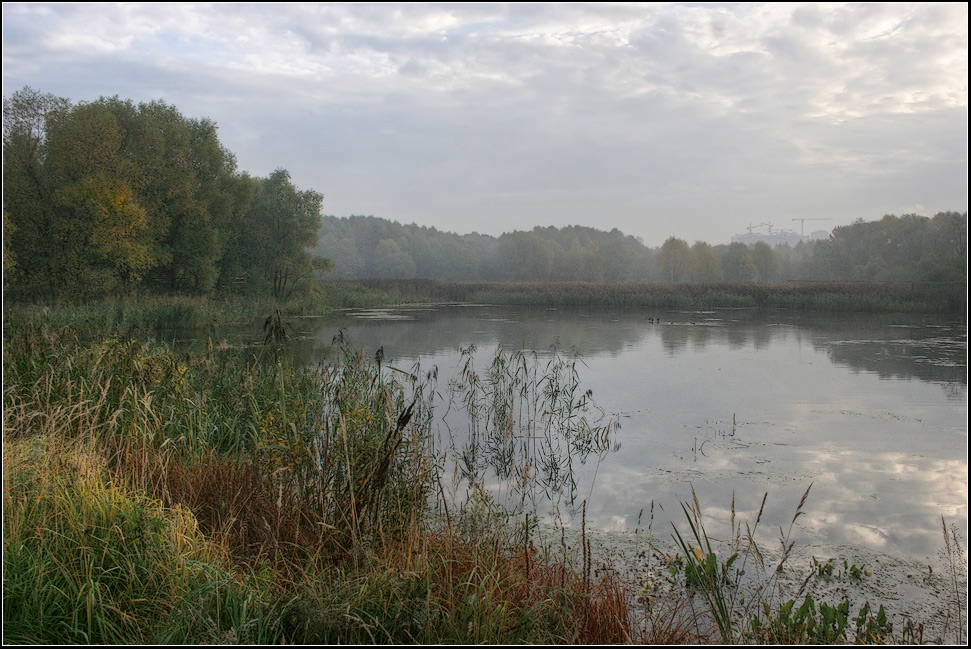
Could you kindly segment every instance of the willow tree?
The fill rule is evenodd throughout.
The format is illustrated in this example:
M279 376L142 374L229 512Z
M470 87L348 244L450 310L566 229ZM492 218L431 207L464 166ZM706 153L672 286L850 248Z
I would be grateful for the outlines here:
M289 297L302 280L309 278L316 271L329 270L329 261L314 257L310 251L316 242L321 223L322 195L312 190L299 190L292 184L289 172L279 168L267 178L259 181L252 204L245 217L245 231L240 235L241 253L251 282L264 286L277 298Z
M3 196L5 223L4 244L4 258L6 263L8 253L17 261L16 292L29 295L52 294L56 282L54 269L59 259L49 244L55 215L52 209L52 187L44 168L46 152L47 123L57 115L68 110L71 104L67 100L26 87L3 100ZM6 277L8 284L5 288L10 288L11 277Z

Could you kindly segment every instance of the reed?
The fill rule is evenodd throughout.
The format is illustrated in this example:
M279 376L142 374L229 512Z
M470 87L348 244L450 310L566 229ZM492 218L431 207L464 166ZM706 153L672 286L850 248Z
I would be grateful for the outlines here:
M967 287L962 283L906 282L790 282L774 284L744 283L614 284L582 282L485 282L455 283L426 280L362 280L324 283L323 295L363 295L389 303L426 302L478 303L535 306L550 308L593 307L628 308L710 308L714 307L783 308L811 311L850 312L905 312L960 313L967 309ZM349 303L340 306L356 306Z
M962 540L956 525L952 523L949 528L942 515L943 548L940 554L944 564L948 590L946 619L942 641L946 640L947 632L953 629L955 644L959 645L967 643L967 604L968 600L967 583L967 563L964 552Z
M449 416L444 417L446 424L457 419L456 427L467 426L467 433L459 453L458 476L468 490L493 478L499 479L507 505L520 513L527 513L541 500L574 505L577 487L574 466L592 456L602 457L612 448L615 425L595 403L592 391L582 389L579 375L582 359L562 355L555 347L542 356L534 351L506 352L499 346L487 368L479 369L476 358L476 350L474 346L462 350L462 365L459 379L449 386Z

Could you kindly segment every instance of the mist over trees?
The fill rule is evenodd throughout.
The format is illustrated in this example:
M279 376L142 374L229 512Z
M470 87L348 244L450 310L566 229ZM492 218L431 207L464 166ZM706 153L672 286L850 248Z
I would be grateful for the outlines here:
M334 260L334 276L345 279L416 278L446 281L585 281L617 283L656 280L654 253L634 238L617 230L606 232L587 227L537 227L530 231L517 231L496 237L476 233L460 235L418 225L404 225L371 216L353 216L346 218L324 216L316 253Z
M3 101L3 252L5 293L20 299L77 299L148 292L204 295L242 293L288 297L327 271L339 279L426 279L453 282L494 281L527 282L655 283L774 282L810 280L967 282L967 213L941 212L932 217L908 214L834 228L829 239L773 248L764 243L715 245L671 237L655 249L616 229L607 232L584 226L540 227L493 236L474 233L462 235L370 216L322 217L323 195L295 187L285 168L260 179L237 169L235 157L220 142L212 120L187 118L163 100L138 104L115 97L79 104L26 87Z
M741 243L713 245L698 240L692 244L672 236L657 248L648 248L640 240L616 230L606 232L586 227L538 227L494 237L478 234L459 235L416 225L404 225L372 216L324 217L316 252L334 261L336 277L347 279L429 279L445 281L502 281L628 283L679 283L821 281L903 281L966 282L967 254L967 213L943 212L931 218L916 215L886 216L875 222L860 221L834 229L829 239L773 248L762 241L751 246Z

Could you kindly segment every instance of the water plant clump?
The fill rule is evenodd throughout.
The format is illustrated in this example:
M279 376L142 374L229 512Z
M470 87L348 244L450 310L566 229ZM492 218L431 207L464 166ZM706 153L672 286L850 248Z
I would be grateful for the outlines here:
M498 346L489 365L480 371L475 363L476 348L472 346L461 350L462 364L459 377L449 385L449 408L444 418L458 457L457 476L468 491L493 480L498 481L499 498L514 511L534 512L541 503L575 506L577 493L576 462L584 463L591 456L601 458L612 449L615 425L596 404L591 391L583 389L579 375L579 358L564 358L554 347L546 359L534 351L507 352Z
M723 643L790 644L911 644L960 642L967 632L960 622L966 603L966 583L960 542L945 525L946 540L941 554L947 578L924 577L948 594L940 612L927 611L927 618L915 619L909 614L894 614L872 597L886 592L870 579L885 579L891 574L882 569L880 578L858 559L809 557L806 572L794 564L793 524L802 516L812 485L802 495L787 529L779 528L779 545L773 549L756 540L756 533L762 520L768 493L764 496L753 526L736 520L734 496L730 512L731 537L717 540L709 534L696 494L692 488L692 500L682 504L683 522L673 524L674 553L670 553L652 540L650 557L660 562L651 574L666 577L642 582L639 600L649 628L666 628L672 621L693 631L695 637Z

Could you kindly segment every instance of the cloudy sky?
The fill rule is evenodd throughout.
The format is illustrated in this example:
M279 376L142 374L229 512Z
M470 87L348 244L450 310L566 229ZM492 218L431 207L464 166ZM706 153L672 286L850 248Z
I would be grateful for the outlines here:
M494 234L538 225L616 227L654 247L670 236L722 244L751 224L772 223L774 230L805 227L806 232L884 215L968 209L967 4L540 4L532 5L156 4L63 4L3 3L3 95L27 86L80 102L115 95L138 102L164 98L188 117L209 117L219 125L222 143L236 154L240 169L261 176L286 167L299 187L325 193L325 214L364 214L452 231Z

